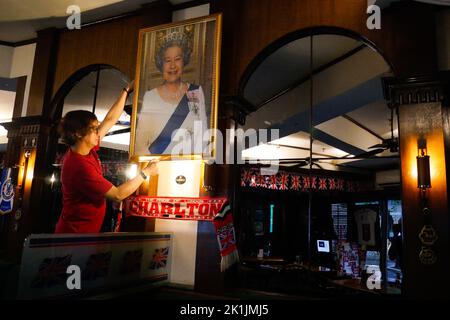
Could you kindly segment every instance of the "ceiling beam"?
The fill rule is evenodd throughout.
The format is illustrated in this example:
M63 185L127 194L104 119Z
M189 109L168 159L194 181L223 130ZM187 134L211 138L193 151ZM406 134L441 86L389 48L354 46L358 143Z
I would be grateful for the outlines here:
M359 85L354 87L339 95L315 105L313 109L314 126L343 115L367 105L384 99L381 80L378 76ZM279 129L279 137L283 137L300 131L304 131L309 132L309 109L291 116L280 125L273 125L267 129Z
M381 136L365 126L353 118L347 115L348 114L343 114L342 117L353 123L362 129L366 131L382 141L385 140Z
M313 70L312 73L313 76L318 74L331 67L349 58L366 47L367 46L363 44L353 49L341 56ZM310 76L306 76L296 81L287 87L279 91L259 104L256 108L256 110L271 102L275 100L298 87L310 79Z

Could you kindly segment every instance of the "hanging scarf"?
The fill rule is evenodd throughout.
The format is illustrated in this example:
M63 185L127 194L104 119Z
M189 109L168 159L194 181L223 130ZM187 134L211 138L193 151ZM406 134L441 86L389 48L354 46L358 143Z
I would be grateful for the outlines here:
M236 245L236 238L234 226L232 213L230 207L230 205L227 201L222 207L219 213L215 216L213 221L216 231L217 238L219 246L221 258L221 271L223 272L234 264L239 262L239 257Z
M200 198L166 197L132 196L124 200L124 212L126 216L136 216L148 218L157 218L181 220L191 220L212 221L215 227L221 258L221 271L224 271L234 264L239 262L233 218L229 203L226 198L200 197ZM120 218L118 221L117 231L120 224Z

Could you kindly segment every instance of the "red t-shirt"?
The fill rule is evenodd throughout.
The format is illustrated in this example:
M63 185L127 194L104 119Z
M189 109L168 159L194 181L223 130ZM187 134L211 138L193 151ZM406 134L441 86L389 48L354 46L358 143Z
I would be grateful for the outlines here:
M113 185L103 177L100 161L96 151L100 148L97 146L91 150L89 154L84 156L74 152L69 148L64 157L61 174L62 189L63 195L63 207L61 215L56 227L55 233L96 233L100 231L104 219L106 208L105 194Z

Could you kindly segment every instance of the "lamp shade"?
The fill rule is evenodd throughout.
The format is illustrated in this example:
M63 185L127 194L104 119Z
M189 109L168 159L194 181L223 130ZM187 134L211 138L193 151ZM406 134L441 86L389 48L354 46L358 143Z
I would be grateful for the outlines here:
M417 156L417 168L418 184L418 188L424 189L429 188L431 188L430 167L430 158L427 154L423 156Z

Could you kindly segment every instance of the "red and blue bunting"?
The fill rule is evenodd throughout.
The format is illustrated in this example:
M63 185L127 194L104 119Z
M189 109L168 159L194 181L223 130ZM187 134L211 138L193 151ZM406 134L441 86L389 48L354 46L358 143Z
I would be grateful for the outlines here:
M240 185L241 187L258 188L286 191L288 190L295 191L307 192L311 189L314 191L326 191L349 192L360 192L370 190L371 185L370 181L350 179L346 179L339 177L333 177L317 175L312 175L306 174L281 171L274 175L261 175L259 168L242 168Z

